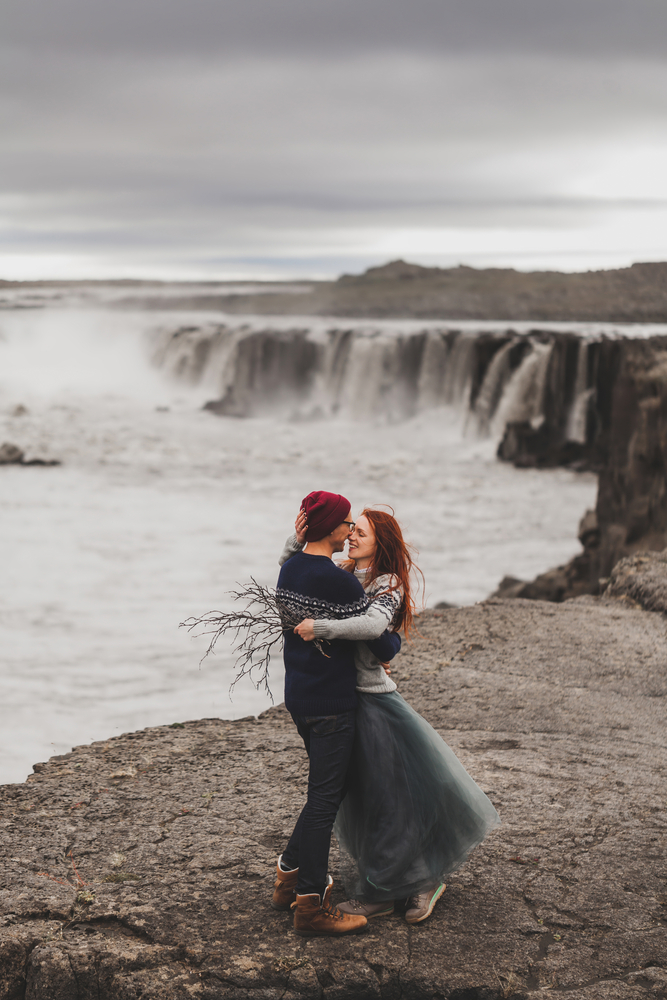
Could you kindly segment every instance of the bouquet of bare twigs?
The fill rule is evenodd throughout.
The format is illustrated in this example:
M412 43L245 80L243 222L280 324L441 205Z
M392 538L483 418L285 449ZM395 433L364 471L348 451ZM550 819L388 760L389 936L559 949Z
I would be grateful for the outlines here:
M190 617L179 625L197 635L212 635L202 661L213 652L218 641L225 634L229 634L235 643L232 648L238 655L235 665L237 673L230 687L230 696L236 685L243 677L248 676L258 690L262 686L273 702L273 697L269 684L269 663L277 644L282 642L284 633L292 630L303 619L281 603L274 589L259 584L251 576L251 584L239 585L239 590L228 592L234 601L245 602L245 607L229 612L213 611L199 617ZM320 640L314 640L314 644L326 657Z

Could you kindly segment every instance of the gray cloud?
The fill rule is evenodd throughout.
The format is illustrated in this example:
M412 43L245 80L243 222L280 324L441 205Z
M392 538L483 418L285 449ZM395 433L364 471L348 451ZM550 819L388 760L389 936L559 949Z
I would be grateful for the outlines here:
M667 184L658 173L667 129L667 61L663 55L667 7L645 0L631 4L607 0L468 0L464 3L423 0L407 5L381 0L207 2L61 0L54 4L11 0L5 12L0 50L0 127L3 137L3 173L0 206L4 250L107 252L119 261L139 251L155 260L273 259L276 255L343 261L358 232L443 227L553 230L591 226L612 210L633 216L667 199Z
M278 0L116 0L113 4L105 0L6 0L3 16L3 38L19 45L93 51L279 53L381 51L387 50L459 52L549 52L590 54L664 54L667 43L667 10L661 0L438 0Z
M223 64L199 60L73 59L64 67L51 56L36 68L29 97L4 103L5 183L27 189L76 190L83 199L87 191L145 191L148 201L168 190L195 202L209 199L310 204L319 197L323 208L400 205L505 198L519 200L555 196L563 151L589 148L611 135L635 135L665 126L667 67L656 63L593 64L577 59L452 57L448 60L387 56L320 60L241 59ZM544 160L536 172L529 161L535 157Z

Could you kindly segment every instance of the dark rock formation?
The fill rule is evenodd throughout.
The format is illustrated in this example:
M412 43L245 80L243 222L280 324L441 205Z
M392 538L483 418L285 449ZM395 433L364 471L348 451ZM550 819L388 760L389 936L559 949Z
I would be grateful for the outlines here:
M5 465L9 464L25 466L43 466L47 467L60 465L62 463L58 460L50 460L38 458L26 459L25 454L18 446L8 443L4 443L0 448L0 465Z
M613 424L619 403L617 385L628 360L650 342L658 353L667 352L667 338L656 337L646 341L623 338L613 339L603 338L587 341L568 333L551 333L544 336L552 346L546 373L540 420L536 425L526 421L508 422L497 456L520 467L552 467L564 465L601 471L608 462L614 430Z
M542 990L580 1000L650 1000L667 997L667 950L664 774L667 767L664 733L666 635L664 619L627 600L585 598L559 605L525 601L499 601L421 616L417 639L404 646L393 671L403 695L438 728L497 806L504 823L452 878L430 921L410 928L399 914L370 923L367 934L339 941L296 938L289 917L268 907L276 857L305 798L306 757L284 708L240 721L205 720L150 729L85 746L36 767L28 783L0 788L1 885L0 896L0 996L5 1000L346 1000L350 998L497 1000Z
M605 591L605 596L629 599L648 611L667 613L667 552L643 552L621 560L614 566Z
M0 447L0 464L22 464L24 457L24 453L18 446L5 442Z
M589 470L595 467L587 456L584 443L564 440L554 441L548 424L545 420L535 427L528 421L510 421L506 425L503 437L498 447L497 455L501 460L511 462L518 468L551 468L561 466Z
M611 405L606 459L601 473L596 511L600 528L599 570L601 576L607 576L619 558L643 549L662 550L667 544L667 340L661 339L624 342L618 373L610 389Z
M569 564L541 576L531 583L503 581L497 594L559 600L580 594L587 580L590 593L597 592L599 578L607 578L618 560L642 549L661 551L667 546L667 338L656 337L647 339L603 341L589 345L585 399L587 410L584 434L574 453L564 431L571 408L564 386L550 369L551 396L547 395L544 421L537 429L528 424L509 424L499 448L499 457L514 461L517 466L566 464L575 455L574 467L592 468L600 473L594 531L585 531L584 552ZM552 357L557 359L566 349L561 338L555 340Z

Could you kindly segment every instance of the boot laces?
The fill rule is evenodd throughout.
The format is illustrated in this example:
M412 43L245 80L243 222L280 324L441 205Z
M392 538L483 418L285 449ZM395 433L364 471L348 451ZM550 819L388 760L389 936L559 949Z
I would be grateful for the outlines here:
M343 915L341 911L335 906L331 903L328 897L322 903L322 907L323 912L334 919L342 919Z

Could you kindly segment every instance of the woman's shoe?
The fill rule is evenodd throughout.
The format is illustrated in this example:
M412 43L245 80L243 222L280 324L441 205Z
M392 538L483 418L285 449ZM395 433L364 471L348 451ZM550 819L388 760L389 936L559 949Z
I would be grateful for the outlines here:
M298 876L298 869L288 870L284 870L281 866L282 854L278 860L276 868L277 874L271 905L275 909L281 911L289 911L296 898L296 891Z
M394 914L394 901L389 901L378 903L364 903L359 900L352 899L345 902L338 904L338 909L344 913L364 916L369 920L377 917Z
M444 883L436 887L410 897L407 902L407 908L405 914L406 921L410 924L416 924L428 918L432 912L436 903L446 888Z

